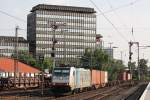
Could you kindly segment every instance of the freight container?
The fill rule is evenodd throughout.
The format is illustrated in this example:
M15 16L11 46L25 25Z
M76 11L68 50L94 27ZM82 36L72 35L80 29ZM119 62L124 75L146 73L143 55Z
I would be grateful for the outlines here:
M76 80L75 78L76 84L76 88L78 88L82 89L86 87L90 87L91 85L91 74L90 70L82 68L76 68Z
M127 73L126 80L131 80L132 79L132 75L129 73Z
M127 79L127 72L120 72L118 76L118 79L124 81L128 80Z
M105 82L105 72L104 71L100 71L100 81L101 87L104 87L106 83Z
M92 70L91 73L92 77L91 75L92 79L91 81L92 87L97 88L100 86L100 71L96 70Z
M93 87L94 86L96 88L100 87L104 87L106 84L107 82L108 84L108 72L106 71L92 70L92 83L91 81Z

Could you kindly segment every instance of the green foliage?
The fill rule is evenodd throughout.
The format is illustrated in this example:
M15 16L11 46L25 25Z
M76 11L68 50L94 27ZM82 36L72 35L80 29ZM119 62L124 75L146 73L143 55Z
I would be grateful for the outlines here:
M148 70L147 72L148 68L147 63L148 61L145 59L140 59L139 61L139 65L140 75L142 80L146 80L150 78L147 77L149 77L148 74ZM133 79L138 80L138 73L139 75L138 70L138 65L136 68L136 62L132 62L130 63L129 61L128 65L130 68L130 65L132 69Z
M126 68L125 67L125 66L121 60L117 60L113 59L109 62L109 67L105 67L107 68L104 70L107 70L109 74L109 80L117 80L117 78L119 74L118 73Z
M37 68L42 69L42 63L41 62L36 60L32 55L32 54L27 53L29 52L23 51L19 51L18 54L18 60L24 63L32 66ZM50 58L45 58L43 62L43 67L44 69L48 69L52 70L52 68L53 60ZM12 58L15 58L17 56L14 54L13 53Z
M52 70L53 68L53 59L51 58L45 58L43 62L43 65L44 69L48 69Z
M90 49L86 49L85 52L84 56L81 58L81 62L83 66L84 67L92 69L100 69L98 70L102 69L102 65L106 63L107 61L108 63L109 57L104 51L100 49L95 49L97 50L93 51Z
M140 59L139 64L140 71L141 79L146 79L147 74L148 76L148 70L147 72L148 68L147 63L148 61L144 59Z
M109 75L109 80L116 80L118 75L118 71L119 73L122 69L123 71L125 67L122 61L120 60L111 59L113 58L109 56L106 52L101 49L96 49L95 51L89 50L91 49L86 49L85 52L84 56L81 58L81 62L83 67L93 69L104 70L108 71Z
M136 62L128 62L128 64L129 70L131 66L132 72L132 77L134 80L138 80L138 73L136 65Z

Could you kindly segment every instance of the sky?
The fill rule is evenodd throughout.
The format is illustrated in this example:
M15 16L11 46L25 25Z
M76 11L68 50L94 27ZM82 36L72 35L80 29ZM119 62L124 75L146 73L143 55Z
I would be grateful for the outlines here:
M126 65L127 64L128 58L128 42L130 41L139 42L141 46L149 46L150 44L150 14L149 10L150 8L149 3L150 5L150 0L5 0L0 0L0 35L3 36L14 36L15 34L15 28L17 25L23 30L19 30L19 36L22 36L26 38L27 20L27 14L29 14L32 7L38 4L44 4L63 5L72 6L89 7L93 8L97 11L96 16L97 14L97 34L101 34L103 37L104 44L107 48L109 45L109 43L114 43L111 45L119 48L114 48L114 57L117 59L121 59L121 51L122 53L122 58ZM140 48L140 58L150 59L150 48ZM133 61L137 61L137 49L135 44L132 49L133 53ZM21 20L17 20L5 14L4 13L4 12L10 14L8 15L14 16L20 19ZM132 32L132 26L133 28L133 35ZM95 2L93 4L91 1Z

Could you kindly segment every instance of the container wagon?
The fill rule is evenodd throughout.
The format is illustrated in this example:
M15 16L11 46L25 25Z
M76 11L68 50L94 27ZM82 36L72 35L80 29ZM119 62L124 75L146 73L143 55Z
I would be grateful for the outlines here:
M91 71L92 75L91 73L92 77L91 75L92 79L91 82L92 88L96 89L102 87L104 87L108 82L108 73L106 71L92 70Z
M118 76L118 80L123 81L133 80L132 79L132 74L131 73L127 71L122 71L124 72L120 72Z
M101 83L100 84L101 87L105 87L108 82L108 72L104 71L100 71L101 82L100 80Z
M100 76L100 71L96 70L91 70L92 75L91 73L92 77L91 83L92 87L92 88L96 89L100 87L101 81L101 76L100 78L101 74Z
M31 88L37 88L41 86L42 78L41 74L39 73L16 73L16 84L14 84L14 73L10 72L12 73L8 72L0 72L0 89L6 89L4 88L11 89L12 87L15 88L13 87L18 88L26 88L24 89ZM45 87L49 87L51 83L51 77L46 77L46 79L44 75L44 83Z
M77 93L78 92L85 91L83 90L88 90L91 85L91 71L88 69L80 68L76 68L75 81L76 84L73 90L73 92Z

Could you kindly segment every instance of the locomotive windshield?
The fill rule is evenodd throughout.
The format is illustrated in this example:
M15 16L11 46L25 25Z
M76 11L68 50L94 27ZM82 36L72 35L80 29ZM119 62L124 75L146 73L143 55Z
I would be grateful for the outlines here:
M54 68L53 73L54 76L68 76L70 72L70 68Z

